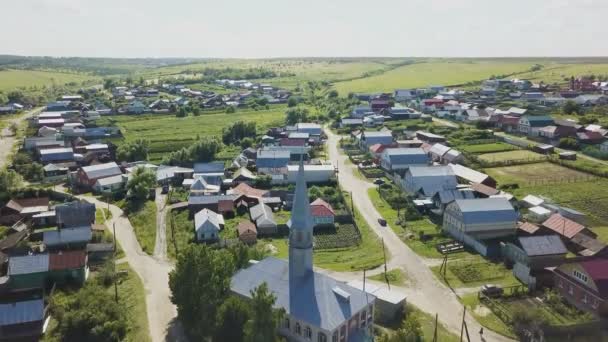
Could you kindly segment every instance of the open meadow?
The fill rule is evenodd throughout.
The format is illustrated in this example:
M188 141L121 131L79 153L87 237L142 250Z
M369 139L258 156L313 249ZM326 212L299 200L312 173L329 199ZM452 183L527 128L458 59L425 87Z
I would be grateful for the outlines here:
M74 82L79 84L84 81L90 81L99 79L97 77L81 73L68 72L52 71L28 70L2 70L0 73L0 91L4 91L7 92L14 89L22 87L38 87L56 85L65 85L63 84Z
M478 155L478 158L484 161L489 162L496 162L512 160L537 160L546 158L542 155L528 150L514 150L510 151L496 152L490 153L486 153Z
M198 138L215 136L221 137L222 129L230 124L239 121L256 122L258 133L264 133L267 128L283 123L285 106L277 106L267 110L246 110L228 114L224 112L206 113L196 116L189 116L181 118L169 114L125 115L119 115L106 118L99 122L99 126L110 125L115 125L119 127L126 141L131 141L135 139L146 139L150 141L150 161L159 162L165 154L188 146ZM120 144L121 140L114 143Z

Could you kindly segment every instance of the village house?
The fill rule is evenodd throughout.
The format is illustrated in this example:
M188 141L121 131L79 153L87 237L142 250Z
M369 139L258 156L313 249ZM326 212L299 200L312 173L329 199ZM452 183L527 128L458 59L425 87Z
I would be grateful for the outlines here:
M38 198L26 198L20 199L14 198L9 201L5 206L0 209L0 225L10 226L24 219L31 219L35 215L40 213L49 211L49 197L40 197Z
M396 107L392 107L387 111L389 116L394 120L417 119L421 118L422 115L423 114L409 107L395 106Z
M298 133L307 133L311 136L319 136L322 134L322 130L321 125L320 125L316 123L297 123L296 125L296 129Z
M47 249L52 250L81 249L85 249L87 244L92 240L92 231L90 225L79 227L65 228L46 231L43 232L43 242Z
M430 199L432 200L434 209L432 209L432 213L437 215L442 216L445 209L448 204L458 199L471 199L475 198L474 192L467 188L457 188L455 189L443 190L436 192L434 196Z
M351 127L362 126L363 124L363 119L359 118L341 118L340 123L340 127L342 128L347 127Z
M541 128L555 124L552 118L548 116L541 116L523 115L519 120L519 133L530 136L539 136L540 134L539 132Z
M442 229L448 233L455 239L474 249L483 256L494 257L500 255L500 248L496 243L488 240L512 236L516 233L516 224L518 215L509 201L504 198L486 198L482 199L469 199L457 200L447 205L443 217L443 224Z
M259 235L267 235L276 234L278 230L277 223L276 223L272 209L267 205L263 203L259 203L259 204L252 206L249 210L251 221L255 222L256 227Z
M257 241L257 229L254 223L250 221L244 220L240 221L236 228L238 237L240 241L246 244L251 245L255 244Z
M220 190L220 186L207 183L204 178L199 176L195 178L190 186L189 191L189 196L198 196L215 195L219 194Z
M606 245L596 239L597 235L587 227L566 217L559 213L555 213L542 223L537 234L556 234L562 238L568 249L580 255L586 256L590 256L602 254L608 250Z
M608 317L608 259L595 258L587 260L567 262L557 267L554 272L556 288L560 295L564 298L571 304L583 311L591 313L596 316Z
M416 96L416 91L411 89L396 89L394 92L393 96L396 102L405 102L413 100L417 95Z
M403 170L416 165L427 165L431 162L429 156L420 148L388 148L383 151L380 162L381 167L386 170L391 171Z
M432 198L436 193L447 190L456 190L458 183L456 177L449 166L410 166L405 173L405 175L400 184L403 189L409 193L422 198Z
M10 288L15 291L19 291L37 289L43 288L48 284L53 282L59 286L66 284L72 284L83 285L88 276L89 272L87 265L87 255L84 250L77 251L62 251L55 253L47 253L19 256L13 256L9 258L8 270L7 274Z
M92 188L93 192L98 193L105 193L118 191L123 189L127 183L128 179L127 175L122 174L119 175L97 179Z
M278 334L291 341L303 341L307 340L320 342L337 341L359 341L370 335L373 324L375 296L347 285L313 269L313 221L302 167L296 186L290 225L288 261L272 257L268 257L237 272L232 278L230 287L233 294L250 300L253 289L266 282L269 289L276 297L275 307L285 309L285 314L278 328Z
M287 170L287 166L291 159L291 155L290 151L285 150L281 151L269 150L264 149L260 149L258 152L256 162L257 172L264 174L285 174Z
M520 236L515 241L502 244L502 254L505 259L513 265L513 272L514 276L527 285L529 289L533 290L540 287L551 285L553 276L550 271L545 270L546 267L554 267L562 264L566 258L568 251L561 240L558 235L544 235L540 236Z
M377 98L375 99L370 100L370 106L372 111L376 113L379 113L390 108L391 105L389 100Z
M446 142L446 138L440 135L434 134L429 132L417 131L415 132L417 140L423 141L427 143L444 143Z
M240 196L233 194L228 195L218 195L196 196L189 196L188 201L189 217L192 218L195 214L203 209L208 209L214 212L227 216L234 213L234 201Z
M80 168L76 173L74 180L76 185L85 188L91 188L94 186L98 179L120 175L122 175L122 171L115 162L109 162L109 163L93 165Z
M38 341L46 329L50 320L50 316L46 308L45 303L43 298L35 299L26 299L21 298L17 299L11 299L3 301L0 305L0 317L4 317L0 322L0 340L7 341Z
M312 217L313 219L313 223L315 227L321 226L334 225L335 213L333 207L328 203L320 198L318 198L310 204Z
M422 102L420 106L420 110L426 113L431 113L435 112L441 108L443 107L444 101L441 99L432 98L430 99L426 99L422 100Z
M59 228L69 228L91 226L95 221L96 208L94 204L84 201L74 201L72 202L56 205L54 209L56 214L56 223Z
M351 118L356 118L361 119L366 116L374 114L373 110L368 106L358 106L354 107L351 113Z
M224 224L224 219L222 215L214 212L208 209L203 209L195 214L194 219L194 225L196 241L199 242L211 242L219 240L219 231L223 228Z
M461 182L472 183L478 183L486 185L493 188L496 188L497 184L496 180L486 174L477 171L459 164L448 164L452 169L454 173Z
M225 164L222 160L217 162L199 163L195 163L193 169L193 178L201 178L207 183L211 185L220 186L225 178Z
M358 137L359 141L359 145L361 149L367 151L369 147L376 144L389 145L393 143L394 139L391 130L387 130L385 131L366 131L362 132L360 136Z

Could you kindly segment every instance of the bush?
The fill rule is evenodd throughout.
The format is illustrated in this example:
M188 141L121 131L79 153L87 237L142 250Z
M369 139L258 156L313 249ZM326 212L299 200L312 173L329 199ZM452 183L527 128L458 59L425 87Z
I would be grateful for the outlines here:
M562 148L567 149L571 149L575 150L579 148L579 146L577 140L573 138L561 138L559 142L559 147Z

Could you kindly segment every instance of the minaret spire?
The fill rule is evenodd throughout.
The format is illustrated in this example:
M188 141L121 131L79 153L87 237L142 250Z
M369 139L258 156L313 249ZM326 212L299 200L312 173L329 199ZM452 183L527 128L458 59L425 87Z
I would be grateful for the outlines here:
M307 187L305 179L303 159L301 157L297 177L291 216L289 224L290 231L289 238L289 265L290 281L298 281L295 278L301 277L307 275L312 270L313 228L313 223Z

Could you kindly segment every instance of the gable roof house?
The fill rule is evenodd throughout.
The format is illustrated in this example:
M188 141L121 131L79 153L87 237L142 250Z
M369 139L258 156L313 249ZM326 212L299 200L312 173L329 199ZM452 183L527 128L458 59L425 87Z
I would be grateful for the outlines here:
M438 215L443 215L446 206L450 203L458 199L471 199L475 198L474 192L469 189L465 188L457 188L455 189L443 190L436 192L434 196L431 199L435 208L431 211Z
M445 143L447 139L443 136L428 132L420 131L416 131L415 133L417 139L423 141L427 143Z
M450 167L446 166L412 166L407 169L404 177L401 182L401 187L405 189L408 193L413 194L422 198L430 198L439 192L449 190L455 190L458 184L456 177Z
M370 106L357 106L355 107L354 107L351 113L351 117L360 119L366 116L371 115L374 113Z
M554 120L549 116L543 116L523 115L519 120L519 132L526 135L531 136L539 136L539 130L544 127L549 126L554 124Z
M423 114L411 108L407 107L395 106L397 107L391 107L388 111L388 113L393 120L416 119L420 119L422 115Z
M255 244L257 241L257 229L254 223L250 221L245 220L240 222L237 226L237 234L240 241L246 244Z
M47 312L43 298L36 299L4 301L0 304L0 340L7 341L38 341L42 335L50 319Z
M83 167L78 170L76 174L75 180L77 185L84 188L91 188L95 183L98 179L120 175L122 175L122 171L115 162L110 162L108 163L100 164Z
M321 125L320 125L316 123L297 123L296 125L296 129L298 133L307 133L311 136L319 136L322 134L322 130Z
M597 235L587 227L563 216L559 213L555 213L543 222L538 233L541 234L556 234L562 238L569 250L570 250L580 255L587 256L599 255L608 250L606 245L596 239Z
M442 144L438 143L434 144L433 144L428 153L430 156L432 161L437 162L443 161L442 160L444 156L451 148Z
M199 176L195 178L189 189L189 196L197 196L214 195L220 193L220 186L210 184L205 181L204 178Z
M258 234L262 235L277 234L277 226L272 209L267 205L263 203L260 203L249 208L250 212L249 210L251 220L255 223L257 228Z
M495 189L497 185L497 181L488 175L464 166L459 164L448 164L452 169L454 173L460 181L463 181L467 183L478 183L486 185Z
M37 214L49 211L49 197L38 197L35 198L11 199L5 206L0 209L0 224L9 226L14 224L23 219L27 219Z
M58 249L64 250L65 249L84 249L91 240L92 238L92 234L91 225L80 227L66 228L48 231L43 231L43 242L49 250Z
M195 163L193 169L193 178L202 177L206 183L217 186L221 185L225 177L225 163L222 161L215 161L217 162L199 163Z
M394 95L395 101L400 102L404 102L409 101L415 98L416 96L416 91L412 89L397 89L394 91Z
M555 287L562 297L580 310L591 313L596 316L604 317L608 317L608 259L596 258L586 260L567 262L557 267L554 271Z
M429 156L420 148L388 148L383 151L380 160L380 164L383 169L390 171L403 170L408 168L411 166L416 166L428 165L430 161Z
M392 144L394 139L390 130L385 131L366 131L362 132L358 138L359 140L359 144L360 148L366 151L368 150L370 146L377 144L388 145Z
M38 153L40 158L40 161L44 164L62 162L69 162L74 160L74 152L71 147L65 148L53 148L40 150Z
M195 237L198 242L217 241L219 238L219 231L223 228L224 224L224 219L222 215L214 212L208 209L203 209L195 214L194 219L194 223Z
M332 225L334 224L335 214L333 207L328 203L320 198L318 198L310 204L311 212L313 220L314 226Z
M45 287L49 282L53 282L60 286L64 284L71 283L82 285L88 276L87 257L86 251L82 250L76 250L74 251L62 251L55 253L47 253L10 257L8 268L9 285L11 289L18 290L39 289Z
M442 229L448 233L455 239L462 242L479 253L484 256L494 257L500 255L500 246L493 239L512 236L516 234L518 215L509 201L504 198L485 198L483 199L469 199L457 200L447 205L443 217L443 224Z
M386 99L385 99L376 98L369 101L370 102L370 106L373 112L378 113L382 112L382 111L390 108L390 101Z
M265 174L284 174L287 170L287 166L291 159L291 155L290 151L285 150L279 151L273 150L259 149L256 161L257 172Z
M95 221L96 208L94 204L84 201L76 201L68 203L62 204L55 206L56 223L59 228L70 228L87 226L91 226Z

